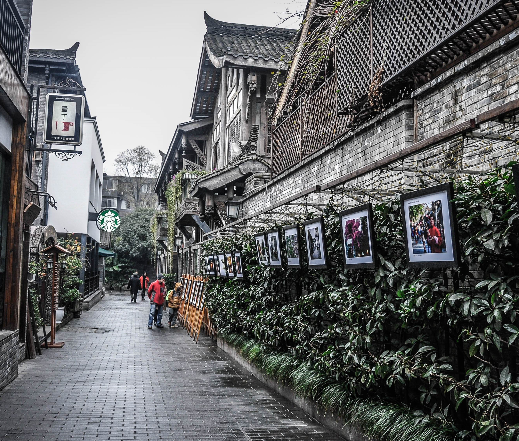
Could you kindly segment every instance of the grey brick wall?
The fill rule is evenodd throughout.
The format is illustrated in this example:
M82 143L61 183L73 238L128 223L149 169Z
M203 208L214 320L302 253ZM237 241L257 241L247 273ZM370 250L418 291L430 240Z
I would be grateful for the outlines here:
M0 391L18 376L18 366L20 357L19 352L20 352L19 343L19 331L12 332L10 331L0 331Z
M516 30L468 58L415 91L411 100L402 101L334 146L328 146L305 160L299 165L285 171L265 187L250 193L244 201L244 215L251 215L297 194L316 185L323 185L410 146L413 142L429 138L480 114L519 98L519 30ZM478 140L465 141L460 151L457 139L436 148L438 154L425 158L428 153L415 156L426 167L448 166L449 156L461 155L463 167L482 170L505 164L518 158L516 145L499 141L489 142ZM503 124L491 122L478 127L479 132L503 130ZM411 185L416 182L416 176L406 178L406 184ZM362 177L355 180L355 185L362 184ZM386 188L398 183L385 182ZM415 120L417 123L415 140Z

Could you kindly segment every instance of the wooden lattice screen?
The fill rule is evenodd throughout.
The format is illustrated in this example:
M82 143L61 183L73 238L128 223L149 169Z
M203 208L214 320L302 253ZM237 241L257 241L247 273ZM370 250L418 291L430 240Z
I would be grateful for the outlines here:
M273 172L277 173L300 162L304 158L323 148L346 131L349 118L337 114L337 76L332 76L311 95L300 98L300 106L293 112L273 131L272 142Z
M378 71L383 71L382 86L388 86L398 80L408 81L417 77L426 75L446 65L461 54L465 53L510 22L517 19L519 2L511 0L372 0L371 7L364 11L346 30L338 40L337 61L339 100L339 108L341 112L348 113L355 109L360 101L365 98L374 76Z

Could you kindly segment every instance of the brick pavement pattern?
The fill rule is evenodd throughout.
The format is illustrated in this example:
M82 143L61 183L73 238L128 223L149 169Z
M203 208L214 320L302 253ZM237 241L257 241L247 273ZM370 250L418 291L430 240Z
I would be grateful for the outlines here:
M149 301L130 302L129 295L107 295L96 307L66 325L57 334L57 341L65 341L64 349L43 349L43 355L21 364L18 378L0 392L0 440L40 441L45 440L165 440L179 441L222 440L316 440L337 441L343 439L324 428L291 403L266 387L232 360L204 335L196 345L182 328L147 330Z

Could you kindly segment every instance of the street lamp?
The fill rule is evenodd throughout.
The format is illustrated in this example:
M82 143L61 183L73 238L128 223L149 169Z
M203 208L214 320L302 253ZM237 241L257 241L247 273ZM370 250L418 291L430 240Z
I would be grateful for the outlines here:
M175 236L175 244L177 248L181 248L183 244L183 240L181 236L177 236L176 238Z
M231 219L238 219L241 209L241 201L233 200L229 200L226 202L226 206L227 216Z

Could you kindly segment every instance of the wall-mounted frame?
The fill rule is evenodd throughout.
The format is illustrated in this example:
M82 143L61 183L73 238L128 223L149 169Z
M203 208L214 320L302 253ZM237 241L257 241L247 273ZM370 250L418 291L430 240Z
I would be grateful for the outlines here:
M228 276L228 277L233 278L235 277L235 273L234 266L233 257L231 253L225 253L226 265Z
M519 164L516 164L512 166L513 178L515 189L516 199L519 204Z
M265 266L269 265L269 261L267 248L267 244L266 235L262 233L260 234L255 235L255 240L257 252L258 261L261 265L265 265Z
M436 268L457 267L459 260L458 252L459 248L458 243L455 213L455 207L452 201L454 193L452 183L449 183L401 195L402 218L404 223L404 232L408 262L409 267L421 267Z
M49 93L46 97L46 105L44 125L44 142L51 144L59 144L82 145L85 98L81 95L77 95L53 93Z
M205 256L204 260L205 264L205 274L209 276L213 276L213 277L217 275L217 258L213 255L207 255L209 256Z
M373 228L372 204L367 204L339 213L344 259L346 268L375 268L376 263L375 248L375 238Z
M327 268L327 262L326 243L325 236L324 221L322 217L321 217L303 223L304 227L304 232L307 249L308 266L311 268Z
M219 275L221 277L227 277L227 273L226 262L225 254L218 254Z
M236 278L243 278L244 276L243 269L243 265L242 261L241 252L237 251L234 252L234 256L235 272Z
M301 251L301 242L299 226L297 225L292 225L283 227L282 234L286 252L286 261L288 267L300 267L301 263L300 261Z
M281 238L280 231L277 229L266 232L268 256L271 266L282 266L281 243Z

